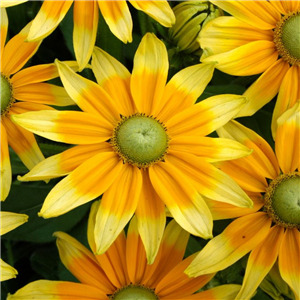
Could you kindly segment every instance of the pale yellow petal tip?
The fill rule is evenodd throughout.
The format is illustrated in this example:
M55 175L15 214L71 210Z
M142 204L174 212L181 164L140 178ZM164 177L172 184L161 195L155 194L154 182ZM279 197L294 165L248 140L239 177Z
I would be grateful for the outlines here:
M64 232L58 231L57 231L53 233L52 236L58 238L63 238Z

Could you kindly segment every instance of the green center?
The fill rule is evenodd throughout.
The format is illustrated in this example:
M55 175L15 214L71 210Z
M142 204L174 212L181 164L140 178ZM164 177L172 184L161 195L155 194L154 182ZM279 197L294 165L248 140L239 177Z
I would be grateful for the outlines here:
M153 118L139 114L137 114L130 117L123 118L114 131L113 144L116 151L121 157L125 163L129 163L142 168L148 167L150 165L163 159L165 153L168 147L168 141L169 139L164 126L160 122Z
M6 112L9 108L11 104L12 100L12 95L11 86L7 78L2 75L1 76L1 115Z
M300 172L295 172L290 174L284 174L272 181L267 190L266 197L266 203L265 207L276 223L280 224L286 227L300 227Z
M282 42L285 47L288 51L290 55L298 59L300 59L300 16L298 13L297 15L293 16L286 20L286 21L282 27Z
M111 298L111 299L116 300L157 300L159 299L155 293L152 290L140 285L136 286L134 285L130 285L117 291Z

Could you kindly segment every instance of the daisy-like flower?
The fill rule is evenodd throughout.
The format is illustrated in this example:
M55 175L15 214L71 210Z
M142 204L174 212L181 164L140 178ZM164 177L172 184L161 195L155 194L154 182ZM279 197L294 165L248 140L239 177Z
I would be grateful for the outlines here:
M199 193L208 197L243 207L248 207L253 204L248 197L229 176L215 168L210 162L231 159L248 155L250 150L239 143L226 139L204 137L223 125L236 115L246 101L245 97L234 95L224 95L212 97L195 105L194 104L212 77L214 64L201 64L187 68L176 74L167 85L168 59L166 47L155 35L149 33L144 36L135 55L132 76L123 65L101 49L95 48L92 61L92 68L98 83L97 84L78 75L63 63L56 62L65 89L84 112L66 111L59 111L32 113L15 116L14 120L21 126L39 135L57 141L79 145L58 155L48 158L19 180L25 181L42 180L68 175L52 189L45 201L39 215L45 218L55 217L65 213L104 194L98 211L95 230L97 254L105 252L122 230L135 212L137 216L139 232L146 248L147 257L150 263L154 261L165 225L165 205L179 224L190 233L205 238L212 238L212 219L209 209Z
M74 1L74 21L73 42L75 55L79 65L79 70L82 70L87 64L92 54L95 43L98 25L99 8L103 17L113 34L119 39L125 43L132 41L132 18L127 4L125 0L112 1L94 0L90 1L74 0L65 0L61 1L45 1L37 15L33 21L28 37L28 41L37 41L50 35L65 16ZM164 26L171 27L175 22L175 17L173 12L166 0L158 1L136 1L130 0L129 2L137 9L143 11Z
M281 276L294 292L296 299L300 299L300 207L299 203L300 189L299 155L300 151L300 110L298 101L294 107L286 111L278 120L278 129L275 142L275 155L272 149L266 141L254 132L235 121L231 121L218 131L219 136L234 139L255 150L251 156L228 162L220 163L219 167L237 181L240 185L252 198L259 210L253 213L225 205L220 206L216 203L210 206L215 218L224 218L239 215L242 216L235 220L225 229L223 233L211 240L204 248L186 271L189 276L196 276L221 270L229 266L249 252L250 254L242 287L236 299L248 299L269 272L278 258L278 265Z
M56 232L57 244L61 260L68 270L81 282L79 283L41 280L30 283L13 294L8 296L7 300L36 299L52 299L61 300L65 299L116 300L129 300L146 299L150 300L177 299L214 299L231 300L239 291L241 285L224 285L191 295L212 279L215 274L204 275L197 278L188 278L183 271L195 256L192 255L182 261L189 236L174 220L169 223L165 230L158 256L152 265L147 264L146 255L137 228L137 222L135 216L130 223L127 236L122 232L104 255L94 255L84 246L75 239L63 232ZM92 250L96 250L93 231L97 210L98 203L94 203L89 221L88 234L89 244Z
M1 111L1 201L4 201L9 193L12 179L8 145L14 150L28 169L32 168L44 158L36 142L34 135L15 124L11 120L11 115L22 113L29 111L46 110L53 109L43 104L58 105L56 106L74 104L63 88L42 82L58 76L57 67L53 64L49 64L30 67L20 70L35 53L38 49L41 42L33 42L31 43L25 42L29 29L30 23L18 34L14 37L5 45L8 26L8 20L5 8L1 8Z
M272 132L275 139L278 117L284 112L295 104L300 97L300 52L299 48L300 42L300 0L288 0L280 1L276 0L246 1L241 0L229 1L212 0L212 2L231 14L234 17L220 17L207 24L200 33L200 44L204 52L201 61L206 62L213 61L217 62L216 68L230 75L245 76L263 73L244 93L250 100L238 114L238 116L248 116L253 114L272 99L279 91L272 121Z
M0 234L1 236L10 231L27 222L28 218L28 216L24 214L19 214L8 212L1 211L0 214L1 219L1 223ZM1 259L0 260L0 281L4 281L10 279L15 278L18 273L16 269L6 263Z

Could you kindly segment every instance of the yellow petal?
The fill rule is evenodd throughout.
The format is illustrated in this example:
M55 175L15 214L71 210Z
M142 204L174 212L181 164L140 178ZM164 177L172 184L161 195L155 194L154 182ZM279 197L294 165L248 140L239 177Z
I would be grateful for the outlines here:
M16 278L17 273L18 274L17 270L12 267L6 263L1 259L0 260L0 274L1 282L4 281L14 278Z
M162 98L153 114L158 117L161 121L165 122L169 119L175 114L182 111L187 108L193 105L202 93L210 81L212 77L214 70L215 63L205 63L192 66L188 67L182 70L175 74L167 84Z
M240 1L228 1L212 0L211 2L228 12L235 17L240 20L260 29L264 29L265 30L269 29L273 29L278 21L280 20L281 16L279 12L269 3L266 1L246 1L248 2Z
M7 197L10 191L12 179L11 163L10 162L9 152L7 134L6 130L2 123L1 124L1 158L0 156L1 162L1 201L4 201Z
M132 42L132 25L133 27L131 15L128 7L126 1L122 0L118 1L98 1L98 4L104 19L113 34L119 39L125 43Z
M271 220L264 212L258 212L239 218L234 221L219 235L211 240L200 252L192 263L185 271L186 274L193 277L222 270L231 265L253 249L264 240L270 230Z
M50 35L55 29L59 24L66 14L74 1L67 1L44 1L38 13L34 19L28 35L27 40L31 42L40 40Z
M149 178L148 171L144 170L142 172L143 180L143 184L139 202L137 206L136 212L137 222L137 227L145 248L147 259L148 264L152 264L154 261L159 249L163 234L165 226L166 221L165 208L164 204L155 191L151 183Z
M0 235L2 235L18 227L28 221L28 216L24 214L20 214L9 212L7 212L1 211L1 228Z
M272 41L254 41L239 47L227 52L213 55L202 59L202 62L216 62L216 68L228 74L238 76L244 76L253 75L261 73L265 71L277 61L278 55L275 45Z
M295 11L299 8L300 4L298 1L289 0L283 1L274 0L270 0L270 3L283 15L287 14L290 12Z
M109 152L104 153L100 153L87 160L78 167L52 189L45 200L40 212L39 215L45 218L55 217L63 214L98 197L111 186L115 179L118 175L122 167L122 163L118 158L115 153Z
M131 92L138 111L147 115L152 115L159 105L163 95L167 78L169 65L166 47L163 42L158 39L153 33L147 33L143 38L136 52L134 59L134 64L131 79Z
M120 172L114 181L103 196L96 219L95 230L96 254L102 254L107 250L117 237L131 218L135 211L139 200L142 186L142 176L140 170L136 167L129 165L123 165L121 161L119 161L122 167Z
M11 0L1 0L0 5L0 7L9 7L21 4L28 1L29 0L13 0L15 1Z
M73 111L54 111L49 111L29 112L17 115L12 115L12 120L20 126L34 133L52 140L72 144L92 144L106 141L111 137L113 128L111 124L100 116L89 113Z
M2 3L5 1L1 1L0 3L1 7L1 49L0 47L1 53L0 52L1 60L1 73L2 71L2 63L3 65L2 55L4 48L4 47L6 40L8 25L8 19L7 15L6 10L5 8L2 8ZM9 0L8 2L10 2Z
M285 282L290 286L294 293L296 299L300 299L300 258L299 254L300 244L300 232L295 227L291 229L287 229L284 235L279 252L278 262L280 273Z
M75 55L79 65L79 71L83 70L87 64L92 54L96 39L96 36L98 27L99 9L96 1L75 1L73 15L74 13L74 19L73 42Z
M166 27L173 27L171 26L175 24L175 16L172 10L167 1L163 0L164 1L137 1L129 0L130 3L137 9L142 11L150 16L162 25Z
M130 81L131 75L125 66L124 66L117 60L106 52L99 48L95 47L93 52L92 61L92 68L95 76L98 83L111 97L116 102L120 112L122 115L127 116L134 114L136 111L135 105L132 98L130 90Z

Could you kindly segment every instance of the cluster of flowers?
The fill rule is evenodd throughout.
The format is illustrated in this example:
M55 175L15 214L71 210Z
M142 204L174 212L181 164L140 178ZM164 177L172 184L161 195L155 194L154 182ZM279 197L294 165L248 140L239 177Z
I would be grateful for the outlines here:
M21 32L6 42L8 23L6 8L26 2L22 1L1 1L1 201L5 200L10 192L12 180L9 146L30 171L17 179L22 182L48 180L65 176L51 189L43 204L38 216L45 218L57 217L102 196L91 205L87 233L90 250L66 233L55 232L61 262L81 283L44 280L33 281L6 298L10 300L38 299L250 299L267 276L277 276L279 288L293 299L300 299L300 177L299 169L300 151L300 1L277 0L247 1L191 1L174 4L173 11L167 1L129 1L133 8L142 11L169 30L169 38L177 44L177 51L201 55L200 62L182 69L168 80L169 62L176 53L168 52L165 43L149 31L144 35L134 56L132 73L117 59L95 45L100 13L113 34L124 43L132 42L132 21L127 1L44 1L38 14ZM23 68L30 58L34 56L43 40L55 30L72 5L74 14L73 44L76 61L60 61ZM233 76L247 76L261 74L242 95L222 94L197 102L211 80L216 69ZM275 150L257 133L238 122L235 118L252 115L277 96L270 129L275 143ZM250 252L242 285L227 284L200 291L218 272L232 265ZM53 141L74 145L66 150L45 159L33 134ZM27 215L2 211L1 235L28 221ZM190 234L205 239L211 239L202 250L183 259ZM213 237L213 220L234 219L221 234ZM17 270L1 260L1 281L16 277ZM86 68L92 69L96 82L77 74ZM271 281L263 287L272 297L275 293ZM76 105L78 110L62 110L54 107ZM63 87L45 82L59 77ZM130 223L125 235L124 227ZM214 131L219 137L211 137Z

